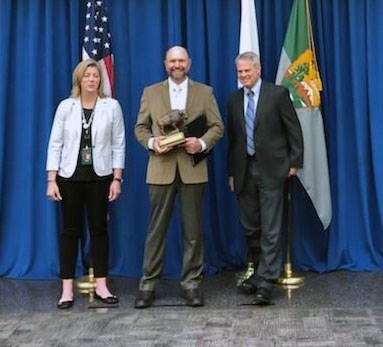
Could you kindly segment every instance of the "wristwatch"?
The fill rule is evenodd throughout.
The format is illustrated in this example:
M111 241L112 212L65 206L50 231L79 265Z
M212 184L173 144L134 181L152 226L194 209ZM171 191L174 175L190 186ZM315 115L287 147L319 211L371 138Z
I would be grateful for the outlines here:
M118 177L113 177L113 181L120 181L118 182L123 183L123 179Z

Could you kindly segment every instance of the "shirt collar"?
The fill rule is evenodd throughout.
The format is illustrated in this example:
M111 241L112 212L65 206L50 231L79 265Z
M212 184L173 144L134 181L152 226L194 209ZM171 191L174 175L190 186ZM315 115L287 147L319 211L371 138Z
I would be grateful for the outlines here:
M250 90L254 93L254 97L255 96L259 94L262 82L262 80L263 79L259 78L255 85L250 89L246 88L245 89L246 96L247 94Z
M188 78L185 79L181 84L177 84L173 82L169 77L168 80L170 90L180 90L178 89L186 90L188 83Z

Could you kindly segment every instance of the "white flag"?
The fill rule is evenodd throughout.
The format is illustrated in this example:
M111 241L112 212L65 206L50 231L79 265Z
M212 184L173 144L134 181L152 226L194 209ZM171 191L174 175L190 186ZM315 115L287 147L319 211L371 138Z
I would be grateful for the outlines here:
M240 38L239 53L250 51L255 52L260 57L259 47L258 32L256 12L254 0L241 0L241 17Z
M241 17L240 36L239 53L250 51L254 52L260 57L257 22L256 11L255 7L254 0L241 0ZM238 86L241 87L241 85L238 81Z

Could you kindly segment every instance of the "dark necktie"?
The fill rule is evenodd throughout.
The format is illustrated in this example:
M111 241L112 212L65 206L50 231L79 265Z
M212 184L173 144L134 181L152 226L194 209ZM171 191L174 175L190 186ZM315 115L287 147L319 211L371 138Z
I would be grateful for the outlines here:
M245 117L246 128L247 142L247 151L248 155L252 156L255 152L254 139L254 126L255 114L254 97L254 93L253 91L249 91L247 95L248 95L248 102Z

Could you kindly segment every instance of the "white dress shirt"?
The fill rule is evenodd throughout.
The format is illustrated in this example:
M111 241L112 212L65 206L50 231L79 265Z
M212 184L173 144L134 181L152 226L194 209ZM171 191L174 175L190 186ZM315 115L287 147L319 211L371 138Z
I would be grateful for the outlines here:
M179 110L185 110L186 106L187 95L188 87L188 78L187 78L180 84L178 84L174 83L170 78L168 79L169 85L169 90L171 109L174 110L178 109Z
M185 110L186 106L188 87L188 77L181 83L177 84L169 78L168 79L169 88L170 104L172 110ZM154 136L148 140L148 148L153 150L154 146ZM206 150L207 146L203 140L198 139L201 145L201 152Z

